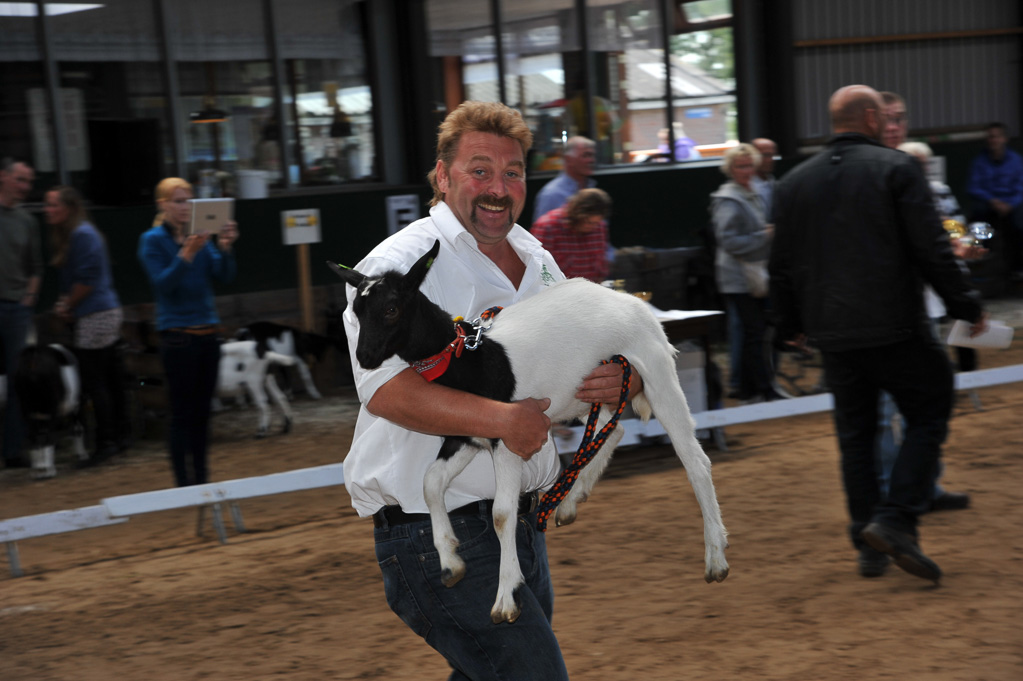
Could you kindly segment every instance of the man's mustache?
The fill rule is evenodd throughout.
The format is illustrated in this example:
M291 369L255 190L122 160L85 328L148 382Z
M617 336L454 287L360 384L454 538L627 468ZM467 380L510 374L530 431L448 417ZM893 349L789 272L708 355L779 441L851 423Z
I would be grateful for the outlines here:
M482 204L503 209L512 208L512 200L508 197L499 197L491 195L485 195L474 198L473 207L475 208Z

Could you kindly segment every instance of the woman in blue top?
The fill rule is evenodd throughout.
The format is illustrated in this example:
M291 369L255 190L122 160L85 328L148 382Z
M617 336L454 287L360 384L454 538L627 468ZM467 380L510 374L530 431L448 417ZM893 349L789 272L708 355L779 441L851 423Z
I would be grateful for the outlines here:
M45 218L50 227L50 244L54 252L50 262L59 271L59 296L53 311L59 318L74 326L72 348L78 360L83 392L92 401L96 422L96 450L89 460L93 464L127 447L130 431L126 408L122 360L118 345L121 335L122 311L118 295L113 286L109 257L104 237L88 220L81 195L75 188L59 185L45 193Z
M212 281L229 282L235 277L236 265L231 248L238 237L237 225L232 221L225 224L215 236L205 233L187 235L191 212L189 201L193 196L191 184L180 178L166 178L157 185L155 193L159 212L152 228L140 236L138 256L152 283L156 302L156 322L160 337L160 350L167 381L171 411L169 446L175 480L178 486L207 483L207 457L211 403L217 380L220 354L219 320L212 288Z

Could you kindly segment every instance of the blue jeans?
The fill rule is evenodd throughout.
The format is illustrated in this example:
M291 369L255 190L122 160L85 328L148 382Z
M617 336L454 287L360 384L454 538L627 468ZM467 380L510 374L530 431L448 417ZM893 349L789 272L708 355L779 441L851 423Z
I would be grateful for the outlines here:
M726 294L724 296L729 311L736 311L742 327L740 390L742 398L747 399L760 396L765 396L772 392L772 388L767 361L764 350L764 343L766 331L766 300L747 294Z
M220 340L216 334L196 335L171 331L162 331L160 349L168 388L171 416L169 447L176 486L203 484L208 482L207 461L212 397L217 383L220 354Z
M554 597L546 551L545 535L537 530L535 513L518 517L516 537L517 552L525 581L516 592L522 613L514 623L492 624L489 614L496 597L499 575L500 548L489 511L484 506L478 515L451 517L452 524L459 543L458 554L466 562L466 576L450 589L441 584L439 558L434 546L430 522L426 521L374 528L376 553L383 576L388 605L411 629L445 657L452 669L449 681L513 679L517 681L567 681L568 675L551 623Z
M16 301L0 300L0 359L6 368L7 382L7 402L5 410L3 437L3 461L8 464L13 464L22 460L25 430L19 403L14 388L14 377L19 357L26 344L26 338L31 320L32 309Z
M911 339L882 347L823 353L826 380L835 398L834 418L840 447L843 479L851 521L849 528L851 538L857 549L864 546L860 533L869 522L876 521L915 536L918 516L929 509L942 445L947 435L953 396L953 371L945 351L933 337L922 330ZM887 497L882 496L878 479L875 446L878 428L879 397L882 390L889 392L905 422L904 437L893 465Z

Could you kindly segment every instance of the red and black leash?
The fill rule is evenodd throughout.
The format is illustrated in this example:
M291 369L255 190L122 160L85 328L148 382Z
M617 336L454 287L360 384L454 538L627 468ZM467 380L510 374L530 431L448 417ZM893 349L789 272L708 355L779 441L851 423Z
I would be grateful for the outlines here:
M568 493L576 481L579 473L592 459L614 429L627 403L631 380L631 367L627 359L621 355L617 355L608 360L603 360L601 364L616 363L621 364L623 373L621 393L617 410L605 426L594 436L595 427L602 403L592 403L585 429L583 439L571 463L566 467L550 490L544 494L537 508L537 528L542 532L546 532L547 520Z

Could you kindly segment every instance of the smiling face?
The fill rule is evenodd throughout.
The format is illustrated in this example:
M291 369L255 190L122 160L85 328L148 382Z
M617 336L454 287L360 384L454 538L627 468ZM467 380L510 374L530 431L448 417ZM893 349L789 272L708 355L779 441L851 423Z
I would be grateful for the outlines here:
M462 135L456 156L448 168L438 161L436 168L437 183L446 203L466 230L481 244L493 244L501 242L511 229L523 209L526 193L524 155L518 140L489 133L470 132Z

